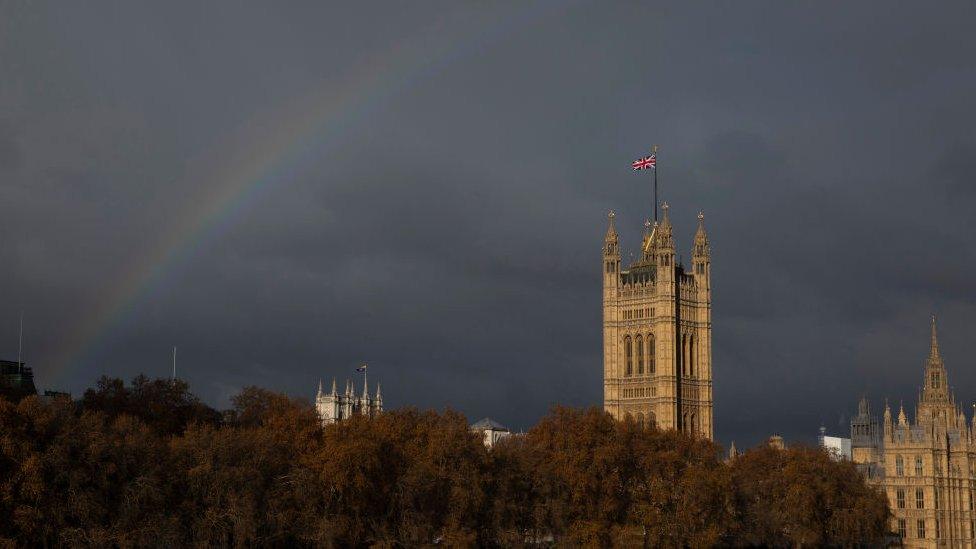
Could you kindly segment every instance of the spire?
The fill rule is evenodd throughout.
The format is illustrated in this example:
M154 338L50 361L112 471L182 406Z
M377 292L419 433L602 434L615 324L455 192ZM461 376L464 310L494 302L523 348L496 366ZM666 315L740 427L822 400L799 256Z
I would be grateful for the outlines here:
M368 400L368 385L366 377L364 375L364 385L362 397L365 400L363 401Z
M869 403L866 395L862 395L862 396L859 402L859 414L865 416L869 415L870 409Z
M672 236L672 226L669 217L669 206L667 202L662 203L662 219L659 225L655 228L654 232L657 237L657 245L663 248L668 249L673 252L674 246L674 242Z
M930 351L925 367L922 395L922 400L926 402L947 402L950 398L948 387L948 376L939 350L935 315L932 315L931 322Z
M899 412L898 417L898 424L902 426L907 425L907 419L904 410L903 403L901 403Z
M320 378L318 386L317 397L317 398L322 396L323 390L322 379Z
M381 386L379 382L377 382L376 389L376 398L377 402L382 400L381 390Z
M734 460L739 455L735 444L734 439L731 443L729 451L729 458L730 460Z
M334 378L333 376L331 394L333 395L337 395L336 382L335 376Z
M617 240L617 233L615 229L615 225L614 221L615 217L615 212L611 209L608 214L608 226L606 234L605 239L608 242Z

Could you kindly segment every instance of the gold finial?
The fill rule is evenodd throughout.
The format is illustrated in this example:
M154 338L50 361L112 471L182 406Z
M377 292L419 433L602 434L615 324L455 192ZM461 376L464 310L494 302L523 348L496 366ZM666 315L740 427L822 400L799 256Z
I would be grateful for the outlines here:
M615 213L614 210L610 210L608 214L608 217L612 219L613 218L615 217Z
M645 228L649 228L651 225L651 221L646 219L644 224Z
M700 210L698 214L698 219L700 222L704 220L704 214L702 210Z

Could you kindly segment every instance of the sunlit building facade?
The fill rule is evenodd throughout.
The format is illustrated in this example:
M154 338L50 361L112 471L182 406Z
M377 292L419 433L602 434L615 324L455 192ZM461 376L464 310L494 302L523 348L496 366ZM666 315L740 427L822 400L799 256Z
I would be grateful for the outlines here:
M627 266L622 265L620 245L611 211L603 249L603 282L604 408L614 417L621 420L629 417L641 424L679 430L711 439L713 434L710 255L709 243L701 214L691 253L691 267L688 271L677 259L668 206L664 203L661 223L646 222L639 256Z
M974 547L976 543L976 515L973 510L976 493L976 445L973 438L973 427L957 404L948 384L947 372L939 350L935 320L933 316L929 357L925 363L922 389L918 397L915 417L910 419L901 405L895 418L886 402L880 423L871 413L867 400L862 398L857 415L852 420L852 448L854 462L859 463L869 480L886 492L892 513L891 530L901 537L906 547Z

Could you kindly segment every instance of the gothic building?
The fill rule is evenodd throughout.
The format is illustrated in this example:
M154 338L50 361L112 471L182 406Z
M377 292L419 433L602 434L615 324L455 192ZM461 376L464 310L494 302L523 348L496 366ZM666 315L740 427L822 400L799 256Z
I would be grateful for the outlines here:
M351 382L347 380L344 393L338 393L335 379L333 379L330 393L324 391L320 380L315 401L315 406L320 419L324 425L337 422L355 415L365 415L371 417L377 415L383 411L383 402L380 385L377 383L375 395L371 398L368 391L368 386L364 378L363 394L357 396Z
M901 404L895 419L886 401L880 424L871 413L867 400L862 398L858 414L851 421L853 461L859 465L870 480L886 492L892 512L891 530L901 536L905 547L976 547L976 514L973 507L976 494L976 442L972 423L968 425L964 412L957 404L948 384L947 372L938 346L935 318L933 316L929 356L925 362L922 388L919 395L914 418L910 420Z
M713 435L710 257L709 244L701 213L692 251L690 272L676 259L675 244L668 206L665 202L661 222L646 222L639 257L626 267L622 265L619 241L611 211L603 249L603 285L604 407L614 417L621 420L629 416L641 424L684 431L711 439Z

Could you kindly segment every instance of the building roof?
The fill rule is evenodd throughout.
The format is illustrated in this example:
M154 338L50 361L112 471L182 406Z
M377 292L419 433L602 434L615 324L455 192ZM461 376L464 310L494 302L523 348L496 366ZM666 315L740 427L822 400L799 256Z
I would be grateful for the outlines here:
M471 430L479 430L483 431L485 430L506 431L510 430L496 421L490 418L486 417L471 425Z
M19 362L0 360L0 395L15 401L26 396L38 394L37 393L34 383L32 369Z

